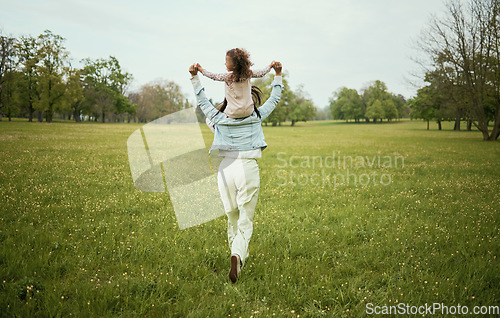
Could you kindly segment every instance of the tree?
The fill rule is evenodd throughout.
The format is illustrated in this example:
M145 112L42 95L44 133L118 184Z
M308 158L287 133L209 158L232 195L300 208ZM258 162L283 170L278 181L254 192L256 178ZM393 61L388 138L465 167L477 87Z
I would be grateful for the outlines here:
M176 83L166 80L159 80L143 85L139 91L130 96L135 103L137 103L137 117L140 122L148 122L169 114L191 107L186 97L182 94L181 89Z
M20 71L22 75L18 84L20 93L21 104L25 105L29 118L29 122L32 122L35 109L35 104L40 98L38 88L40 75L39 75L37 65L39 63L40 57L38 53L38 44L36 38L29 36L23 36L15 43L16 51L20 65Z
M410 111L408 107L407 102L404 96L400 94L394 95L396 94L391 94L392 100L394 104L396 107L397 113L397 117L398 119L402 118L406 117L405 118L409 116Z
M16 75L15 70L15 45L14 47L15 39L11 37L5 36L0 34L0 122L2 119L3 113L7 113L10 122L11 118L11 114L14 107L15 81L14 79Z
M435 114L437 107L435 103L436 99L433 97L431 88L427 86L418 90L417 96L413 98L408 102L410 106L411 110L410 116L413 119L421 118L427 122L427 130L429 130L429 122L435 118Z
M106 114L111 114L115 115L128 112L135 112L133 105L131 105L130 100L124 97L127 88L132 80L131 74L122 71L121 67L116 57L110 56L109 59L99 59L93 60L89 58L82 60L86 64L82 70L84 101L84 112L92 116L96 122L100 118L101 122L105 122Z
M384 100L382 103L382 107L384 115L385 118L389 121L398 117L398 112L395 104L391 97L388 99Z
M456 83L450 82L454 85L462 88L467 101L463 106L467 116L483 135L483 140L496 140L500 134L500 61L499 56L500 4L499 0L468 0L467 5L463 6L462 1L448 1L446 15L442 18L435 17L430 24L430 30L420 39L420 47L432 60L432 68L446 73L450 77L460 79ZM488 125L490 121L494 122L493 127L490 132Z
M76 122L80 122L81 120L83 105L84 96L83 91L83 85L81 79L82 74L81 70L76 69L74 70L69 69L67 73L68 73L68 77L66 81L66 93L65 98L68 105L70 105L70 109Z
M374 123L376 123L378 119L381 119L385 117L385 113L380 100L376 99L371 104L367 109L365 115L365 117L369 119L373 119Z
M63 45L64 38L51 32L51 31L47 30L38 37L39 45L39 51L38 51L40 63L38 64L39 84L38 82L39 99L34 102L34 107L44 113L47 122L51 122L55 111L65 109L65 105L63 96L66 92L66 85L63 78L65 75L65 67L68 62L68 53Z
M391 99L391 94L387 90L387 86L383 81L377 80L373 82L372 81L371 85L363 89L363 101L366 108L365 117L367 120L372 119L376 120L377 119L388 118L383 106L385 103L386 107L392 108L392 105L386 101ZM373 105L377 99L380 103L380 110L378 104L368 115L368 111ZM380 116L376 118L372 116Z
M294 126L296 122L301 121L306 121L314 118L316 114L316 110L311 99L307 97L301 86L295 94L294 92L294 97L291 102L288 103L287 108L287 117L291 122L291 126Z
M361 97L358 93L356 89L350 89L346 87L342 87L335 93L333 98L330 101L330 109L332 113L332 117L335 119L344 119L347 121L352 119L357 123L364 115L364 106L363 101Z
M288 74L284 73L282 74L284 89L281 95L280 102L276 106L272 113L264 120L265 125L270 123L274 126L279 125L287 119L288 109L290 104L295 97L294 93L290 89L288 82L286 78ZM274 75L271 74L253 81L253 85L254 85L261 89L262 93L262 102L266 101L270 96L271 92L271 84L274 79Z

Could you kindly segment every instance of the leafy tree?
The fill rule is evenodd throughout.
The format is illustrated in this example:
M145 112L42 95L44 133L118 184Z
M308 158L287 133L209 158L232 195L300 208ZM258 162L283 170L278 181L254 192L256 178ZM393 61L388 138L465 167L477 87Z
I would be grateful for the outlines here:
M2 119L3 113L7 114L10 122L12 113L15 109L15 78L17 74L15 71L15 39L10 37L6 36L0 34L0 122Z
M381 119L385 117L385 113L382 104L381 100L375 99L367 109L365 115L366 118L372 119L376 123L378 119Z
M334 93L334 97L331 97L329 100L329 106L332 118L335 119L344 120L344 114L342 111L342 103L339 103L338 104Z
M115 115L127 112L135 112L134 108L131 104L129 99L123 97L126 90L132 79L131 74L122 71L121 67L116 57L110 56L109 59L97 59L93 60L89 58L82 60L86 64L82 70L84 102L84 112L92 116L96 122L100 118L101 122L105 122L106 114L111 114Z
M66 81L66 93L65 98L67 103L70 107L73 117L76 122L80 122L82 114L84 97L83 88L83 84L81 80L81 76L82 74L81 70L76 69L74 70L68 70L68 77Z
M391 105L386 103L387 100L391 99L391 94L387 90L387 86L383 81L377 80L373 82L372 81L371 85L363 89L363 101L366 108L365 117L368 121L369 119L378 119L387 118L384 109L383 105L386 104L389 108ZM378 106L374 109L368 115L368 109L373 105L376 100L380 102L381 113ZM373 116L375 115L380 117L375 118Z
M391 94L392 100L395 106L396 106L397 114L397 118L399 119L404 117L408 117L408 116L410 112L409 108L408 108L406 100L404 96L400 94L394 95L396 94Z
M178 111L190 107L190 105L186 97L182 94L181 89L177 84L171 81L163 80L158 80L142 86L139 91L130 95L130 97L137 106L137 117L140 122L147 122Z
M15 45L17 55L20 65L20 71L22 74L18 84L19 88L21 104L26 106L25 110L28 114L29 118L29 122L32 122L35 109L35 104L40 98L38 89L40 76L38 67L37 66L40 60L40 55L39 57L37 39L30 36L23 36L18 39Z
M357 123L364 115L364 106L363 101L361 97L355 89L350 89L345 87L341 87L335 94L334 92L334 97L330 101L330 109L332 113L332 117L335 119L344 119L347 121L351 119L355 120Z
M291 126L294 126L296 122L301 121L306 121L314 118L316 114L316 110L311 99L306 97L302 87L300 87L297 92L293 94L293 99L287 103L287 117L291 122Z
M395 104L392 98L388 98L381 103L382 105L383 113L385 118L389 121L398 117L398 112Z
M432 68L447 75L451 80L455 77L456 81L447 81L460 89L458 91L466 97L467 102L461 105L467 116L483 135L483 140L496 140L500 134L500 43L499 39L500 21L500 2L496 0L468 0L465 6L462 1L451 1L447 2L447 13L441 17L435 17L420 42L421 49L430 56L432 63ZM494 122L492 131L488 128L490 120Z
M63 44L64 40L61 36L53 34L51 31L47 30L38 37L39 47L38 53L40 62L37 66L39 78L38 88L39 94L39 99L34 102L34 108L44 112L47 123L51 122L55 111L65 109L65 105L63 96L66 92L66 86L63 78L65 75L65 67L68 60L68 54Z
M409 101L409 105L411 109L410 115L412 119L421 118L427 122L427 130L429 130L429 122L436 118L436 110L438 107L436 104L436 100L433 95L433 91L429 86L418 89L417 96L413 98Z
M295 97L293 93L290 89L287 79L287 74L283 72L282 76L283 80L284 89L281 96L280 101L273 111L264 121L265 125L270 123L274 126L279 125L286 120L289 106L291 102ZM262 78L255 79L252 84L260 88L262 92L262 101L265 102L269 98L271 93L271 89L270 85L274 79L274 75L270 74Z

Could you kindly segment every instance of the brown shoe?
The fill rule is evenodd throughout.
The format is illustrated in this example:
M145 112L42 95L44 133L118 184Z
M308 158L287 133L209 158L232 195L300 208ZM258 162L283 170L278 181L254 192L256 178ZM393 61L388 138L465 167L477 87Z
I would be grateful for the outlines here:
M241 271L241 263L239 255L235 254L234 253L231 257L231 268L229 273L229 277L233 284L234 283L237 281Z

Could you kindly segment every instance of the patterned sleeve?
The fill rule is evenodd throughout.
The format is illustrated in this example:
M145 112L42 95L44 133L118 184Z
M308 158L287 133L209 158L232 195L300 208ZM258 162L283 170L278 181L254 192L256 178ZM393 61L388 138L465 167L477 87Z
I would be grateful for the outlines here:
M228 81L229 79L230 73L213 73L208 71L204 69L202 72L203 75L207 77L216 81Z
M266 68L260 70L254 71L252 71L252 78L257 78L265 76L266 74L270 72L271 68L271 66L267 66Z

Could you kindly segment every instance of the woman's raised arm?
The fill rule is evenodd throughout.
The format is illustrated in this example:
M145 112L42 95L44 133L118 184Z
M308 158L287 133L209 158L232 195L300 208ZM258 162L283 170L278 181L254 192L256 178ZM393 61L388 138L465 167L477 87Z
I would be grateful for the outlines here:
M204 89L199 80L199 76L197 76L198 70L197 66L198 65L194 64L189 67L189 71L192 76L191 80L197 100L197 104L199 108L200 108L207 118L209 118L214 124L218 124L220 120L227 119L227 115L222 112L219 112L208 99L205 94Z

